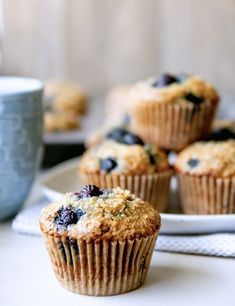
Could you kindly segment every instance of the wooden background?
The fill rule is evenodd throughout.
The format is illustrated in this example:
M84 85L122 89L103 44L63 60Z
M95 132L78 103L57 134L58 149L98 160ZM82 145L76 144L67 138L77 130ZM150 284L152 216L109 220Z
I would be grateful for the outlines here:
M37 78L46 79L55 77L73 79L84 84L92 94L101 94L115 84L135 81L165 71L186 71L201 74L221 90L235 94L235 0L229 0L2 0L4 21L4 30L2 44L3 59L1 65L1 74L32 76Z

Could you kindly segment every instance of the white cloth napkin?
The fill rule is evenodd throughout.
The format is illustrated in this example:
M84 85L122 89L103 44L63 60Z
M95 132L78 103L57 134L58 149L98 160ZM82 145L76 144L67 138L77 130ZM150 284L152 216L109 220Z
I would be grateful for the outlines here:
M214 256L231 257L235 257L235 234L225 233L218 233L220 234L198 235L159 235L156 246L155 250L162 251L182 253L198 254L205 255ZM46 199L42 199L35 204L23 210L17 215L13 221L12 226L13 230L19 233L33 235L40 235L40 231L38 221L41 209L49 203Z

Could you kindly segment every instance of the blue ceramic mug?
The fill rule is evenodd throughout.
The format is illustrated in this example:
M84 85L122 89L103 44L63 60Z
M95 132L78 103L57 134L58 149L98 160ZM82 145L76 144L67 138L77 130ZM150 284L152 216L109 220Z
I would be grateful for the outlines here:
M43 87L41 82L35 79L15 77L0 77L0 220L10 217L17 213L24 202L30 190L40 162L42 143L41 139L42 135L42 101Z

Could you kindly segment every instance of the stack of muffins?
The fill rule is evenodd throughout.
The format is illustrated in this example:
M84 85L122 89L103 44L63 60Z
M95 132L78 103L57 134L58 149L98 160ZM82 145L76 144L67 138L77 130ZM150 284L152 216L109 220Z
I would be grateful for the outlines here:
M181 75L175 76L167 74L163 74L157 79L151 79L138 83L131 88L129 94L129 113L131 117L131 125L133 130L138 134L142 136L145 141L163 149L170 150L179 151L192 142L203 139L209 134L214 116L218 105L219 99L218 95L215 89L206 82L195 76Z
M215 89L199 77L187 75L174 75L164 74L158 78L140 82L122 92L123 103L130 119L129 125L113 128L99 136L98 141L85 152L78 165L78 172L81 182L86 186L78 192L66 194L58 203L53 203L44 209L40 221L41 229L49 252L56 277L63 286L72 291L89 295L111 295L127 292L136 288L144 282L160 227L160 217L158 211L162 212L166 210L171 178L175 171L177 176L180 196L183 212L189 214L224 214L235 213L235 123L227 120L213 123L219 101L219 97ZM178 154L173 168L169 163L167 155L171 150Z
M151 79L135 84L129 91L129 114L131 118L131 128L152 145L167 151L171 150L178 153L175 165L176 174L178 178L180 198L183 211L189 214L226 214L235 212L235 159L234 122L226 120L218 121L212 125L219 102L219 96L214 88L197 76L163 74L157 79Z
M94 184L102 188L111 188L120 187L124 189L128 189L132 193L153 205L158 211L163 212L166 207L169 190L170 180L173 172L167 160L167 156L163 151L155 149L150 145L144 143L140 137L123 128L115 128L106 134L102 142L87 150L80 160L78 172L80 179L83 184Z

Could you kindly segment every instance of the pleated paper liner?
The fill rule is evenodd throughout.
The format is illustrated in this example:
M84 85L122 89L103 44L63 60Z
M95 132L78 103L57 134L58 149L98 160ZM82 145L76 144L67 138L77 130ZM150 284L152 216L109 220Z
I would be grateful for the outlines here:
M145 142L164 149L169 150L179 151L192 142L205 138L209 133L211 129L211 125L217 109L217 103L212 105L206 104L201 104L200 106L196 106L189 103L188 105L170 104L160 104L150 102L137 105L129 110L131 117L131 130L141 136Z
M142 285L145 280L147 272L148 271L158 232L144 238L138 238L131 240L126 239L125 241L111 240L87 242L84 240L77 240L66 237L55 236L48 234L43 234L51 260L52 266L57 279L63 287L73 292L88 295L100 296L121 294L135 289Z
M186 214L230 214L235 213L235 177L229 178L218 178L207 176L196 176L178 173L178 177L180 198L183 210Z
M80 171L79 174L82 184L93 184L98 186L101 188L105 188L109 189L119 187L123 189L127 189L136 196L151 204L157 211L162 212L166 209L169 192L170 181L173 171L171 170L164 171L148 175L129 175L107 174L95 174L85 173Z

